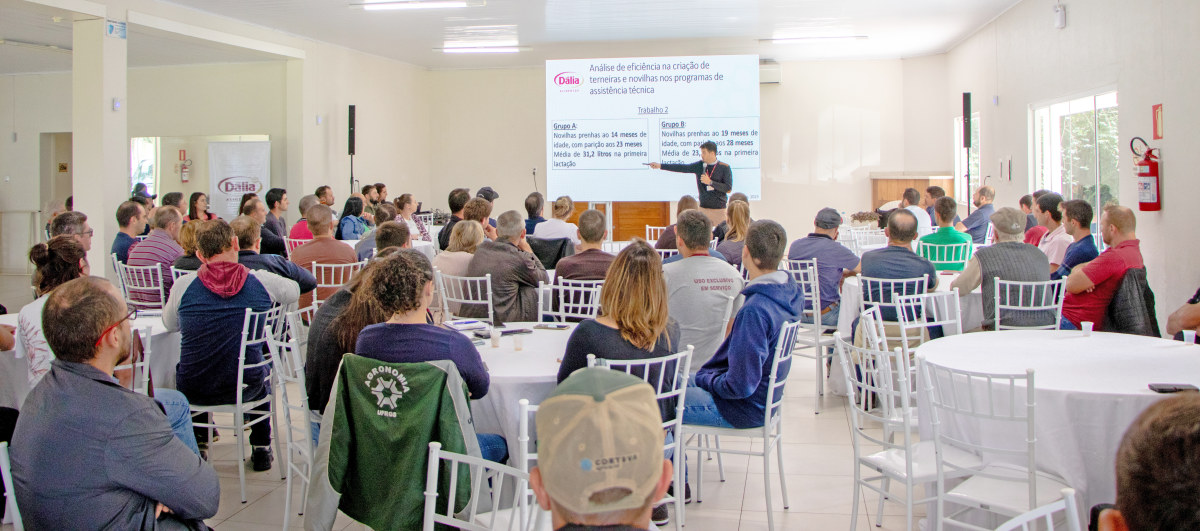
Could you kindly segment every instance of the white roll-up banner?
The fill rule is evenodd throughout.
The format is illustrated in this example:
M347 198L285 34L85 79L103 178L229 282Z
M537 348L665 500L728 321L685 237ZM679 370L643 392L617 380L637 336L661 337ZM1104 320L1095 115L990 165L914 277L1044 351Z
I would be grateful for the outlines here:
M237 211L242 195L246 193L257 193L261 198L270 185L271 141L248 141L246 142L212 142L208 143L210 181L209 212L227 220L232 220L238 215Z

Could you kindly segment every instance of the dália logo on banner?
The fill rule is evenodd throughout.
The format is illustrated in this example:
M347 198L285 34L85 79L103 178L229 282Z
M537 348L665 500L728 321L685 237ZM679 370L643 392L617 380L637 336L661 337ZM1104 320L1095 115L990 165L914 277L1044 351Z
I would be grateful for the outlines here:
M218 184L218 188L221 192L230 194L243 193L258 193L262 191L261 183L251 178L243 176L233 176L221 180Z
M556 86L567 88L575 88L583 84L580 78L575 72L564 72L554 76L554 82Z

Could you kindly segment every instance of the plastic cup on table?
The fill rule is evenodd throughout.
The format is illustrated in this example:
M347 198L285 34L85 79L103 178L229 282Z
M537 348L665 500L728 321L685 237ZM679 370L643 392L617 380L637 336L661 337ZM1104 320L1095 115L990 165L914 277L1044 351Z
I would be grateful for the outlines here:
M1081 326L1084 337L1089 337L1092 333L1094 326L1094 322L1085 321L1081 322Z
M493 328L490 332L491 346L493 348L499 348L500 345L501 331Z
M514 342L514 349L517 351L523 351L523 337L519 334L513 336Z
M1196 337L1196 330L1185 330L1181 333L1183 333L1184 342L1188 344L1194 344Z

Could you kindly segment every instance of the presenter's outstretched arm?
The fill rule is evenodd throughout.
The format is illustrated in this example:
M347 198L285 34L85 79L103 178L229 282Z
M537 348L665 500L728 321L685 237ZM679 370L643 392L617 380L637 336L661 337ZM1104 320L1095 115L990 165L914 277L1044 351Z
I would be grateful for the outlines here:
M653 169L661 169L661 164L657 162L653 162L648 165Z

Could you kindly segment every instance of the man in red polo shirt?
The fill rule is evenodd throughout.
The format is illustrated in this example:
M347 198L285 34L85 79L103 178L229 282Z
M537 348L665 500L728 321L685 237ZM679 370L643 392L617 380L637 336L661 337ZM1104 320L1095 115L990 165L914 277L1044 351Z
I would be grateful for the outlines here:
M1062 329L1079 329L1082 322L1089 321L1094 323L1095 330L1103 330L1106 311L1128 269L1144 267L1139 242L1135 235L1136 221L1133 211L1124 206L1110 205L1105 207L1100 220L1100 228L1103 239L1108 248L1094 260L1076 267L1067 279L1066 286L1067 293L1063 308Z

